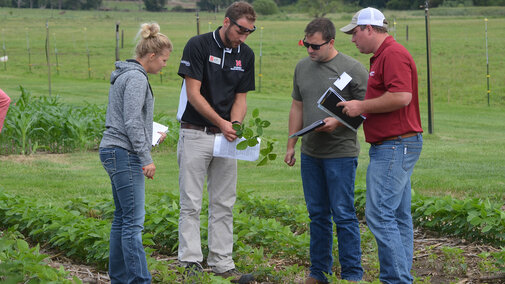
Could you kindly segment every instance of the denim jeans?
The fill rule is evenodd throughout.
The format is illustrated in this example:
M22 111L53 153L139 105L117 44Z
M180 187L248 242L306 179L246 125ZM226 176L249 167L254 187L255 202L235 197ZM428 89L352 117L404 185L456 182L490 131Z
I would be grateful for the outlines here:
M341 277L346 280L357 281L362 279L363 271L361 264L360 231L354 205L354 187L357 162L357 157L343 158L315 158L301 153L301 172L304 194L310 219L310 257L311 261L310 276L320 281L327 282L325 274L332 274L333 259L332 255L333 237L333 228L332 217L337 229L339 260L341 267Z
M411 176L414 167L419 158L422 147L422 134L408 138L386 141L379 145L372 144L369 151L370 161L367 172L367 185L366 216L367 224L377 241L380 266L380 282L385 283L412 283L413 278L410 272L412 267L413 249L413 228L411 212Z
M112 283L151 283L151 276L147 266L146 257L142 242L142 233L145 214L145 181L140 160L137 155L118 147L113 148L100 148L99 152L101 161L110 178L112 187L112 192L115 205L114 217L112 223L110 235L109 258L109 276Z

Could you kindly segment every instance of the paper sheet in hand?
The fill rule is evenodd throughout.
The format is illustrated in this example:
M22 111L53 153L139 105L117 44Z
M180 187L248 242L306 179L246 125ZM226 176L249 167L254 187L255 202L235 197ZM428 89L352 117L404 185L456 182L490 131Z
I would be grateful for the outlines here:
M244 150L237 150L236 147L239 142L246 140L243 138L238 138L231 142L230 142L222 135L216 135L214 143L213 156L227 158L244 160L249 161L254 161L258 159L260 150L260 144L261 140L259 138L259 143L252 147L248 147Z
M338 120L349 128L356 132L358 128L362 123L365 119L365 117L361 115L355 117L351 117L347 115L342 113L343 107L336 105L342 101L347 101L337 93L334 89L330 87L321 97L318 102L318 107L326 112L330 115L338 119Z
M153 122L153 129L152 142L152 146L156 146L158 144L160 137L161 139L161 134L157 133L160 132L166 132L168 129L168 127L163 125L156 122Z
M338 89L343 90L352 79L345 71L334 83L334 84Z
M321 126L325 124L326 123L322 120L318 120L308 126L293 134L288 137L291 138L298 136L302 136L307 133L312 131Z

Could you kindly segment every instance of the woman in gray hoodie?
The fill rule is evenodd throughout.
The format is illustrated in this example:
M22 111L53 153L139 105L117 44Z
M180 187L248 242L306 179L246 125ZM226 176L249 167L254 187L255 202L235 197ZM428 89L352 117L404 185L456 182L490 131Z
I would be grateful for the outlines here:
M115 62L116 70L111 73L111 84L104 132L99 151L102 164L109 176L111 181L115 210L110 234L109 273L111 283L151 283L151 276L147 267L145 252L142 243L142 233L145 214L145 177L152 179L156 168L150 154L151 148L154 101L152 92L148 79L148 73L156 74L165 66L172 49L172 45L170 41L165 35L161 34L159 25L155 23L141 25L139 33L140 39L135 49L136 59ZM161 143L167 135L162 134Z

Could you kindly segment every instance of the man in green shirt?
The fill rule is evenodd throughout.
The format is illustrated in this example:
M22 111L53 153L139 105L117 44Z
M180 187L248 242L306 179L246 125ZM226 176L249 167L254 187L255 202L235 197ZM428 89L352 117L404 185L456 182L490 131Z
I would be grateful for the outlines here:
M291 110L289 116L289 134L294 133L318 120L323 120L326 124L304 135L302 139L301 152L301 174L305 199L310 219L310 255L311 261L310 274L305 283L328 283L325 274L331 274L333 261L332 254L333 226L332 217L337 227L339 258L342 279L357 281L362 280L363 272L361 264L360 234L359 225L354 206L354 186L359 150L356 132L318 108L317 102L329 87L333 88L346 100L363 100L365 96L368 74L364 66L354 59L337 51L334 46L336 30L332 22L325 18L317 18L310 22L305 29L305 37L303 41L309 56L299 61L294 73ZM292 167L295 163L295 147L298 137L288 139L285 163ZM341 82L348 74L351 79L346 85Z

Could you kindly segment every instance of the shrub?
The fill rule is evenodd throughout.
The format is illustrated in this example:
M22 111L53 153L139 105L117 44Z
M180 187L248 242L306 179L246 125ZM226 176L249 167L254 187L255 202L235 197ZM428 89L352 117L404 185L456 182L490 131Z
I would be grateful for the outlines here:
M256 12L263 15L270 15L275 14L279 12L277 5L273 0L256 0L253 2L253 6Z
M144 0L144 3L146 7L146 10L149 11L157 12L165 10L166 0Z

